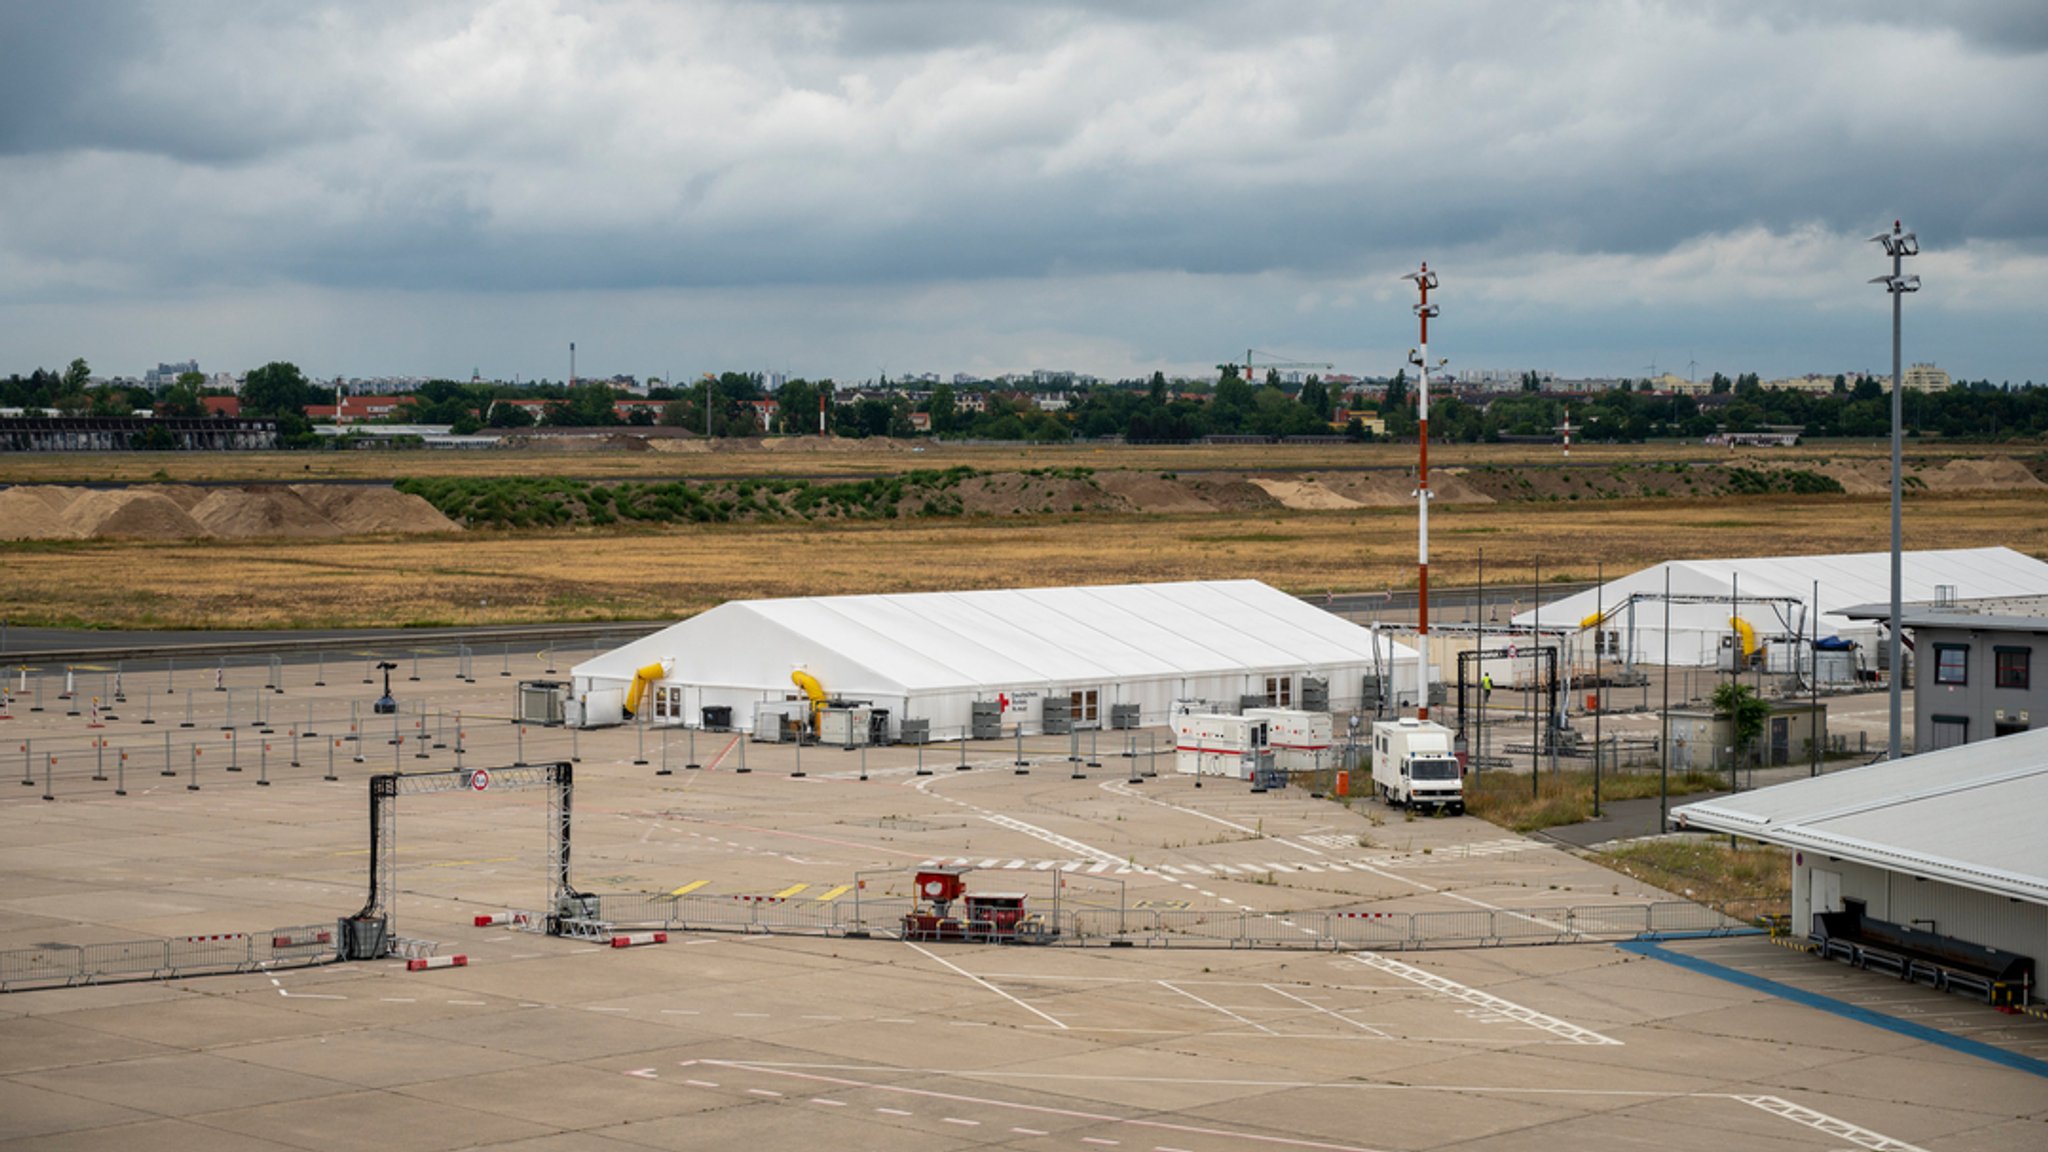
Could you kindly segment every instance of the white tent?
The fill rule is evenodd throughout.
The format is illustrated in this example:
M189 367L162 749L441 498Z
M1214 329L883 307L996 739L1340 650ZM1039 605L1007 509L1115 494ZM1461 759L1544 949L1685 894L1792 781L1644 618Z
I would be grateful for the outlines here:
M1742 617L1764 643L1775 641L1773 657L1790 657L1813 630L1812 613L1818 608L1818 635L1856 641L1870 663L1883 634L1875 624L1839 615L1842 609L1890 600L1889 552L1840 555L1669 561L1606 583L1600 587L1544 604L1539 612L1543 629L1576 629L1600 608L1609 612L1604 629L1615 637L1611 656L1635 662L1661 663L1668 619L1671 663L1676 666L1711 666L1717 662L1723 640L1731 634L1730 616ZM2048 594L2048 564L2005 547L1905 552L1902 559L1902 600L1909 602ZM1513 624L1526 629L1538 620L1537 610L1515 615ZM1664 603L1667 571L1673 603Z
M889 711L892 732L906 719L928 719L933 739L956 739L969 724L974 701L998 701L1004 726L1038 732L1045 698L1080 693L1092 707L1075 719L1107 726L1112 704L1137 704L1143 724L1165 723L1176 700L1206 700L1235 708L1243 696L1272 697L1299 706L1306 676L1324 679L1333 710L1357 707L1367 679L1391 659L1397 698L1415 697L1414 650L1261 583L1249 580L734 601L573 667L575 697L628 686L638 668L661 662L666 673L654 682L660 706L642 708L656 723L697 724L705 706L731 707L733 726L750 730L756 705L795 697L792 672L805 671L835 697L862 700Z

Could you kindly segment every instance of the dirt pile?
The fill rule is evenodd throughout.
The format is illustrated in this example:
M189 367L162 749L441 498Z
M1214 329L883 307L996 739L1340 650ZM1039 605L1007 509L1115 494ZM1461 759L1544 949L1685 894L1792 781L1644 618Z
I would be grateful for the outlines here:
M421 498L383 487L314 485L226 487L153 485L133 488L96 489L56 486L16 486L0 492L0 539L173 539L328 538L348 535L453 531L459 528Z
M1931 491L2009 490L2035 490L2046 486L2023 461L2007 457L1982 459L1949 459L1935 466L1906 461L1906 486ZM1884 460L1826 461L1814 469L1836 480L1850 494L1876 494L1889 492L1890 464Z
M1285 480L1270 478L1253 478L1251 482L1288 508L1310 510L1353 509L1364 506L1361 502L1343 495L1314 480Z

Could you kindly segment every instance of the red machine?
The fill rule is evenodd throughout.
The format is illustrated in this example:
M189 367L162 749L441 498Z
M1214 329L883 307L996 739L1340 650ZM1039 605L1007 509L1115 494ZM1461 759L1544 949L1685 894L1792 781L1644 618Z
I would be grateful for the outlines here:
M1057 929L1027 909L1027 894L1015 892L967 895L965 877L969 867L939 867L919 870L916 874L916 888L919 902L903 919L904 940L1018 943L1047 943L1057 934ZM956 917L951 910L955 900L964 904L963 915Z

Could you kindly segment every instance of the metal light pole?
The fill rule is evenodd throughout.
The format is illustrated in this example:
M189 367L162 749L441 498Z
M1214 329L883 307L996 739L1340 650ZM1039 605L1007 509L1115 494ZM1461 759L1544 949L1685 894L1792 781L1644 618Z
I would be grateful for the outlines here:
M570 367L569 378L569 387L574 388L576 381L576 369L575 365L576 357L576 345L572 340L569 344Z
M1429 374L1431 366L1428 357L1428 320L1440 313L1440 307L1429 302L1429 291L1438 285L1438 277L1423 262L1419 271L1402 277L1416 283L1421 301L1413 307L1419 321L1419 348L1411 351L1409 361L1420 369L1418 392L1418 431L1419 453L1418 488L1414 494L1418 502L1418 667L1419 671L1417 720L1429 720L1429 671L1430 667L1428 597L1428 509L1432 494L1429 486L1428 459Z
M1885 285L1892 301L1891 505L1889 672L1889 706L1888 759L1900 758L1902 746L1902 683L1899 675L1902 658L1901 621L1902 601L1902 422L1901 323L1903 294L1919 290L1919 276L1902 274L1902 258L1919 254L1916 234L1903 231L1901 221L1895 220L1893 230L1869 238L1882 245L1893 264L1891 275L1874 278L1869 282Z

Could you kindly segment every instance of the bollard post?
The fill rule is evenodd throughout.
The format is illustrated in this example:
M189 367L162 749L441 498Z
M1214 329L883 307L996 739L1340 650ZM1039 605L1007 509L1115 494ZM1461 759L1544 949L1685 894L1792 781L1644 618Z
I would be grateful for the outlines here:
M116 796L123 796L127 795L125 787L125 765L128 758L127 750L122 750L117 757Z
M234 732L230 729L223 734L228 742L231 754L231 761L227 768L227 771L239 773L241 769L238 762L239 748Z
M106 742L104 736L95 739L94 743L96 758L95 769L92 778L93 782L105 782L107 778L104 773L104 753Z
M160 775L167 777L175 777L175 770L172 760L171 734L167 731L164 735L164 761Z
M185 692L185 720L180 724L181 728L189 729L194 727L193 700L191 690L189 687Z
M335 771L335 750L341 742L339 737L327 739L327 769L324 779L329 782L334 782L338 780Z
M688 759L685 765L685 770L697 770L701 768L695 749L695 733L696 729L693 725L687 729L688 735Z
M299 742L299 731L293 727L289 732L292 744L292 750L290 766L296 768L301 766Z
M1016 758L1014 762L1014 775L1026 775L1029 771L1028 762L1023 758L1022 739L1022 725L1020 721L1014 728L1016 747Z
M257 782L258 786L269 786L270 782L267 777L267 761L270 744L267 740L261 742L259 757L259 778Z

